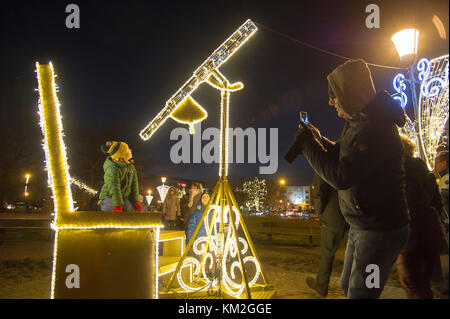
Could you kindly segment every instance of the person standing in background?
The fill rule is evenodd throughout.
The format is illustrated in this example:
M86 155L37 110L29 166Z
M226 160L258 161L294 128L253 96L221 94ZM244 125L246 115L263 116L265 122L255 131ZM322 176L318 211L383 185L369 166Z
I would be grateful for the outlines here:
M167 224L169 230L173 230L176 228L176 224L177 218L181 215L180 202L176 191L174 187L170 187L170 188L166 197L163 203L162 214L164 220Z
M405 135L401 135L404 151L404 160L406 179L406 188L407 200L410 216L410 233L406 247L401 251L397 260L396 265L400 282L406 293L408 299L433 299L433 294L431 287L431 282L434 268L439 261L439 257L441 252L445 251L446 245L442 229L439 220L439 216L442 209L439 192L434 176L427 168L425 163L422 159L413 157L416 146L414 142Z
M313 178L313 196L315 213L319 216L319 220L321 227L321 254L319 262L317 277L307 277L306 282L309 287L315 291L322 297L326 297L328 293L328 288L335 254L343 238L346 231L349 227L343 216L339 206L338 192L327 183L316 173Z

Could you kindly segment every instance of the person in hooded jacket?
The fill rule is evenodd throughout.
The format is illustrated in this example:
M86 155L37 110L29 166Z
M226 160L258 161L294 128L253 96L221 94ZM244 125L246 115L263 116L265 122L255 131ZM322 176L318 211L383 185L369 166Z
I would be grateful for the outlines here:
M292 162L298 154L303 154L313 168L329 185L338 190L339 204L344 217L350 226L343 269L341 276L341 288L347 298L379 298L392 268L400 252L406 244L409 231L409 216L407 208L405 189L405 178L402 155L403 150L397 126L403 126L406 121L404 110L386 91L376 93L368 66L363 59L348 61L336 68L327 78L329 86L329 104L335 107L338 116L346 120L344 128L338 142L332 142L321 136L319 130L311 124L300 123L294 144L297 155L286 154L285 159Z
M174 187L170 187L167 195L163 203L162 213L163 219L167 222L169 231L170 230L176 229L176 225L177 217L181 216L180 201L177 195L177 193Z
M142 211L142 206L139 202L139 190L137 172L133 164L132 151L126 143L117 141L109 141L101 146L102 152L108 155L103 165L104 173L104 183L100 192L99 201L102 211L122 212L123 211L129 212L133 211Z
M203 192L203 194L201 194L201 198L199 202L196 206L196 210L193 213L188 222L187 231L187 241L188 243L191 238L196 228L200 221L206 207L210 199L210 196L208 192ZM197 232L196 239L201 238L199 237L204 237L207 235L204 221ZM209 217L210 221L212 220L213 214L210 214Z
M428 170L425 163L422 159L413 157L416 146L414 142L405 135L401 135L404 148L405 162L407 201L411 219L410 224L410 232L407 244L399 256L396 263L400 282L406 293L408 299L433 299L433 294L431 287L431 282L434 266L439 260L439 254L447 249L443 232L439 220L439 215L442 209L441 201L438 187L433 174Z
M309 287L315 291L322 297L326 297L328 293L329 282L332 271L333 261L336 253L347 229L348 225L344 218L340 209L337 191L327 183L316 173L313 177L313 191L312 195L313 199L315 213L319 216L319 220L321 227L321 253L319 262L318 271L316 278L310 277L306 277L306 282Z

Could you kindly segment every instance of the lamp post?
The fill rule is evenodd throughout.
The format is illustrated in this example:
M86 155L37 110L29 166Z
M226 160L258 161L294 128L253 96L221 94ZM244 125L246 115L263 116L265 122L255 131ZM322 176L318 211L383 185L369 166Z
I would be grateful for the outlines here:
M286 184L286 180L283 178L282 177L279 181L280 189L280 198L282 199L283 197L283 188ZM280 202L281 204L282 200L280 200ZM281 209L281 205L280 205L280 209Z
M397 82L398 81L401 87L406 88L402 84L403 81L409 83L412 96L412 102L414 109L414 115L417 116L418 112L418 102L416 89L416 85L418 81L415 80L415 70L417 59L417 55L419 35L419 31L416 29L410 28L412 29L404 29L394 34L391 39L394 44L401 61L405 63L409 64L408 71L408 78L402 77L398 78ZM408 101L406 95L401 94L400 99L403 107L405 107Z

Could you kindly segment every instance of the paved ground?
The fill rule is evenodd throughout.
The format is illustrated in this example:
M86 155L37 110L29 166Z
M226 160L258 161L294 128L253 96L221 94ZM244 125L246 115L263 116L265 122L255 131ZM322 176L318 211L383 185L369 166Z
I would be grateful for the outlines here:
M52 230L44 231L28 230L23 233L16 231L9 231L0 236L0 298L48 298L49 294L51 278L51 264L53 249ZM315 299L319 297L305 285L306 277L315 275L320 254L320 249L315 241L313 248L309 246L309 241L297 242L287 241L283 242L275 240L271 244L262 238L254 238L257 253L262 263L262 269L269 283L273 284L277 291L275 298L286 299ZM346 247L342 245L336 255L333 272L330 283L328 299L343 299L344 297L339 287L339 278ZM404 290L399 285L395 269L391 275L381 297L391 299L405 298ZM447 254L446 265L448 272L448 256Z

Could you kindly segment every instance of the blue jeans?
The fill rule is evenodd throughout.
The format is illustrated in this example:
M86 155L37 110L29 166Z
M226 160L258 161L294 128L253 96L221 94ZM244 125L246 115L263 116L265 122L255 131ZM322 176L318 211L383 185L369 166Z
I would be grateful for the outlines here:
M392 268L399 254L407 243L409 232L409 225L392 231L383 232L362 230L350 228L344 262L343 270L341 276L341 287L345 296L351 299L374 299L379 298L388 278ZM367 286L366 280L371 281L377 273L366 266L373 265L378 266L379 272L379 286L371 288ZM369 274L372 277L368 278Z
M101 211L107 212L111 212L112 211L114 207L113 203L112 198L106 198L101 201ZM123 206L123 212L133 212L133 207L131 203L128 199L124 199Z

